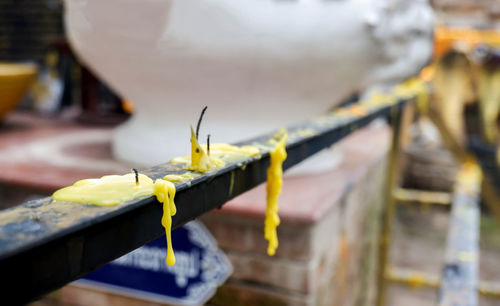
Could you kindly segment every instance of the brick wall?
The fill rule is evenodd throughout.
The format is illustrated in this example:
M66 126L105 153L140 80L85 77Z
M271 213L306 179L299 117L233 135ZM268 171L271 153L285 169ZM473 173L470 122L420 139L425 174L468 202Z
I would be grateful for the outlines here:
M234 267L234 273L209 303L215 305L373 305L376 289L376 271L378 260L378 237L386 171L385 155L387 151L389 136L387 128L369 128L353 135L341 143L338 149L342 152L343 159L340 165L326 174L285 178L283 192L280 202L281 224L278 229L279 247L275 256L271 257L266 255L267 242L263 238L263 216L255 213L264 208L265 190L263 185L226 204L222 210L202 217L204 222L215 237L230 259ZM297 205L303 207L303 220L292 213ZM244 207L251 207L252 214L246 213ZM321 210L320 214L314 215L315 208ZM327 190L320 195L322 189Z

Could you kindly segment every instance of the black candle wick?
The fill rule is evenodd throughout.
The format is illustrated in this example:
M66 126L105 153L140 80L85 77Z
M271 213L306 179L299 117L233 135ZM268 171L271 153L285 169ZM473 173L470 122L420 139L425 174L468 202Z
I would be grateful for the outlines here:
M139 184L139 175L137 169L134 168L132 169L135 174L135 181L137 187Z

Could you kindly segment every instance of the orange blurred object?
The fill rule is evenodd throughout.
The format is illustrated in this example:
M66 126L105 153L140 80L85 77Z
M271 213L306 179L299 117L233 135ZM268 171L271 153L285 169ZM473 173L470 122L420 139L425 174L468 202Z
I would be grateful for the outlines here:
M37 66L33 64L21 63L0 63L0 118L1 118L18 104L32 84L35 79L37 72Z
M350 111L352 115L361 116L366 116L367 114L367 110L363 106L357 105L351 105L349 108Z
M486 44L493 47L500 46L500 32L492 30L480 30L468 28L458 28L436 27L434 35L434 58L439 58L456 45L462 43L471 48L475 47L481 44Z
M429 82L433 79L435 72L435 67L431 65L428 65L421 70L419 74L419 79L424 82Z
M126 100L122 100L122 107L125 112L129 114L132 114L134 111L134 106L132 102L133 101Z

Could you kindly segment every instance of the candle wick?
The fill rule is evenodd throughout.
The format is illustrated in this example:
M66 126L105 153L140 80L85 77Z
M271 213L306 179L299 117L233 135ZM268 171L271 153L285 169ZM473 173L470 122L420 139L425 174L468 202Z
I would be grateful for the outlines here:
M137 169L134 168L132 169L135 174L135 181L137 187L139 184L139 177Z
M207 106L206 106L203 108L197 123L196 132L195 137L196 135L196 140L198 140L200 125L206 110L207 110Z
M210 134L208 134L207 137L207 155L210 155Z

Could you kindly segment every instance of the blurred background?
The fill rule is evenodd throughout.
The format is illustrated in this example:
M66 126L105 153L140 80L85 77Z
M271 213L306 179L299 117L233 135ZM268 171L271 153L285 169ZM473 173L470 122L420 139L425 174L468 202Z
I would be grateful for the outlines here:
M439 302L436 290L445 258L447 233L450 223L450 204L460 163L453 148L478 153L480 163L490 180L488 201L497 204L500 182L497 151L500 139L500 2L495 0L431 0L430 4L434 12L432 55L423 68L413 74L433 88L427 99L418 106L421 114L409 130L402 152L402 162L397 200L408 204L397 206L390 257L390 266L394 267L387 293L387 305L435 305ZM26 201L50 195L54 191L79 179L129 171L131 164L118 160L113 156L112 141L113 129L134 114L134 103L117 93L79 59L67 38L63 18L64 4L57 0L0 0L0 209L5 209ZM345 283L352 279L361 283L358 261L345 264L347 268L342 268L344 236L340 235L332 270L336 295L331 300L315 298L323 292L301 288L278 288L279 284L264 280L259 283L263 292L240 284L245 281L258 282L251 272L238 272L238 266L252 265L249 251L233 250L223 233L213 234L229 255L236 273L211 301L212 305L235 305L258 304L270 298L270 305L374 305L374 299L358 297L373 294L368 290L349 291ZM483 289L479 297L479 305L500 305L500 228L491 206L481 202L479 279ZM70 286L33 303L37 305L91 305L97 301L102 305L150 305L154 302ZM216 233L224 221L206 217L207 227ZM355 94L359 97L370 93L361 89L346 93L336 104ZM368 181L356 182L366 189L372 184ZM367 139L359 138L352 141L358 145ZM291 255L291 259L301 261L306 259ZM360 241L364 234L360 234L352 241ZM92 296L95 300L85 300L84 296Z

